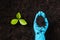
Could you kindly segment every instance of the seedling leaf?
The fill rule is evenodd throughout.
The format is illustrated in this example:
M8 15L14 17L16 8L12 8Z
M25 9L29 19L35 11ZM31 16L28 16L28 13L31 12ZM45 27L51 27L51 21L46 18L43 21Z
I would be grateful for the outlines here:
M18 20L19 19L12 19L11 22L12 26L13 25L17 24Z
M20 24L23 25L27 25L27 22L23 19L19 19Z
M21 15L19 11L16 15L16 18L20 19L21 17Z

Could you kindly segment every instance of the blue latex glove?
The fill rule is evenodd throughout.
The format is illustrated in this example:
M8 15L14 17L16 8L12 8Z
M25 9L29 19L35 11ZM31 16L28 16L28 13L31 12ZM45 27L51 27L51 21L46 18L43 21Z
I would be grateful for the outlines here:
M34 20L33 27L35 34L35 40L45 40L45 36L44 35L48 27L48 21L44 12L43 11L39 11L36 15ZM40 26L36 23L36 19L39 17L37 16L42 16L44 19L45 23L45 27L38 27Z

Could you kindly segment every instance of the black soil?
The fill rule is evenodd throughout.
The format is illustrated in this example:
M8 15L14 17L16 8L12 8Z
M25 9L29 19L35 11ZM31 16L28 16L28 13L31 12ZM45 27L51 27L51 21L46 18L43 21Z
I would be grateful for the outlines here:
M49 27L47 31L46 32L45 37L46 35L46 40L60 40L60 0L0 0L0 40L34 40L34 36L33 23L35 16L35 15L39 10L40 12L40 10L45 12L49 22ZM19 21L15 26L14 24L14 26L10 24L11 19L16 18L15 16L18 11L21 13L23 19L25 19L27 21L28 25L24 26L20 25Z
M40 27L44 27L45 25L45 21L43 17L42 16L38 16L38 19L37 17L36 22L39 26Z

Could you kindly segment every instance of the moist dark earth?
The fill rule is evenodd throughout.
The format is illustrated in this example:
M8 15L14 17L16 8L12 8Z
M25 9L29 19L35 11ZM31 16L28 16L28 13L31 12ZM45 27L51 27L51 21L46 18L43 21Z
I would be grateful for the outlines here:
M46 26L45 22L46 23L43 17L42 16L38 16L37 20L36 18L36 22L39 26L40 27L41 27L44 26L42 27Z
M0 40L34 40L34 34L35 36L33 28L33 23L35 16L35 15L38 11L42 11L45 12L46 15L48 19L49 23L49 27L46 32L45 34L46 38L46 40L60 40L60 0L0 0ZM16 18L16 13L19 12L20 12L22 16L22 18L26 20L28 24L24 26L22 24L21 26L19 22L15 25L11 25L10 23L11 19Z

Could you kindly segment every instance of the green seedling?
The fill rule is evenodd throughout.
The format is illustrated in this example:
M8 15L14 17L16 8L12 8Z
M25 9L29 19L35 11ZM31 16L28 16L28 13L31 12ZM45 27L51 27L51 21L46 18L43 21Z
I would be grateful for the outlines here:
M16 18L20 19L21 17L21 15L19 11L16 15Z
M18 19L12 19L11 22L12 25L16 25L18 22L19 21L21 25L27 25L27 21L26 23L25 19L21 19L21 15L19 11L16 15L16 18Z

